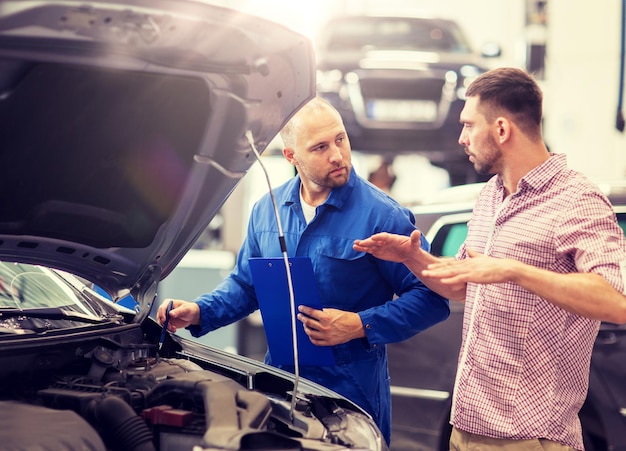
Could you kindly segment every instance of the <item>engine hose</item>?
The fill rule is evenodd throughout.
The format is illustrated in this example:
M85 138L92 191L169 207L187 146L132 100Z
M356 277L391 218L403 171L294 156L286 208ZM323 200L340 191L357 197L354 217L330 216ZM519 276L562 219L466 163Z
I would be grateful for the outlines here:
M125 401L116 396L108 396L95 401L94 412L98 427L102 428L105 441L113 447L113 449L122 451L155 451L152 434L146 424Z

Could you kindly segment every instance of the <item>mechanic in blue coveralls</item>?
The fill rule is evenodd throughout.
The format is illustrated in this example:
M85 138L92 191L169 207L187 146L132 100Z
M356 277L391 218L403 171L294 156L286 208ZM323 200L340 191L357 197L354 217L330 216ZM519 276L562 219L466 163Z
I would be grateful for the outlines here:
M372 415L389 444L391 434L391 399L386 344L401 341L447 318L449 314L448 300L427 289L404 265L381 260L352 249L353 241L383 231L407 235L416 229L412 213L383 192L357 175L351 163L351 146L340 114L324 100L315 98L298 111L281 132L284 145L283 155L297 170L296 176L274 190L289 257L308 255L312 260L324 307L321 311L302 306L298 317L313 345L332 346L336 366L300 366L300 375L327 387L355 402ZM196 337L240 320L259 308L248 262L250 257L282 257L274 209L269 192L255 204L251 213L246 238L239 252L236 266L231 273L215 290L192 301L173 300L168 329L172 332L185 326ZM163 324L169 299L165 299L157 313L158 321ZM267 352L266 363L272 364L272 356ZM430 246L422 237L424 250ZM294 367L280 367L292 372Z

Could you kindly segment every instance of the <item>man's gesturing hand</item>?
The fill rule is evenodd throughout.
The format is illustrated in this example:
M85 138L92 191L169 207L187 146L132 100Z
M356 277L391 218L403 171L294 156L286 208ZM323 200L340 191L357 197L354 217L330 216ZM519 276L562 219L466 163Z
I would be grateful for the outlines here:
M373 235L371 237L361 240L355 240L353 247L356 251L370 253L376 257L384 260L403 263L408 259L421 250L420 232L416 230L410 237L384 232Z

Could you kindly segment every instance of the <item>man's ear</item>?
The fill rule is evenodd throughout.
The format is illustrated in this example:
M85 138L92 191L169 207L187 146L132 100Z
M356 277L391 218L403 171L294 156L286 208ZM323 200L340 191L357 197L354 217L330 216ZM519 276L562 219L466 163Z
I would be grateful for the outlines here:
M495 121L497 141L501 144L507 141L510 137L512 124L507 118L503 117L498 117Z
M294 149L289 147L284 147L282 153L286 160L291 164L295 166L297 165L297 162L295 157L295 153Z

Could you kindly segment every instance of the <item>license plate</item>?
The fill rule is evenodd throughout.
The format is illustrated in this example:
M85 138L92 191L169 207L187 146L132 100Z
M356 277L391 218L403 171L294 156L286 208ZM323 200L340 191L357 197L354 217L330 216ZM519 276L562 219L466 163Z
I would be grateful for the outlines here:
M370 119L382 121L432 122L437 119L437 104L433 101L407 100L390 100L381 99L368 102L368 115Z

